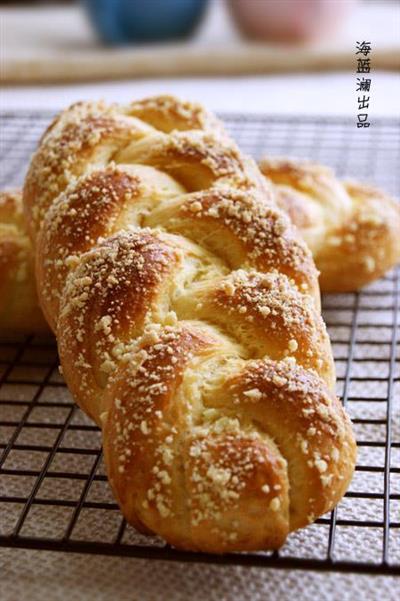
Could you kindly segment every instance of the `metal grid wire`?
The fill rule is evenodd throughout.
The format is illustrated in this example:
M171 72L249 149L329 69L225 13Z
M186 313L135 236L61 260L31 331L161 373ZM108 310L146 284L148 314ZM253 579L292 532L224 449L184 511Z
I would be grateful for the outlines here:
M398 353L400 273L398 269L378 282L355 294L324 295L324 315L331 336L338 374L338 392L353 419L359 452L355 475L349 491L336 510L309 527L291 535L286 545L278 552L237 554L218 556L177 551L154 537L144 537L125 523L110 493L102 461L100 432L74 404L58 371L57 353L53 340L33 336L0 340L0 481L0 546L217 563L397 574L400 567L400 363ZM357 130L352 120L236 115L221 116L243 150L258 158L264 153L290 155L310 158L332 165L340 176L349 175L381 185L389 192L400 196L400 121L375 120L369 130ZM52 114L16 112L2 115L0 187L17 185L22 181L29 156Z

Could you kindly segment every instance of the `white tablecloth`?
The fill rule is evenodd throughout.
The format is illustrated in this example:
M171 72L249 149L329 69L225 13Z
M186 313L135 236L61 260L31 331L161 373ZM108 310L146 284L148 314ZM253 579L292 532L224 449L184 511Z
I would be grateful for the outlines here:
M321 74L210 78L151 79L115 82L101 82L84 85L69 85L6 87L0 92L0 107L5 110L20 109L59 109L77 100L102 98L108 101L126 102L133 99L163 93L175 94L182 97L204 103L209 109L219 111L237 111L293 115L344 115L356 118L357 110L356 73L349 72ZM371 73L372 80L370 110L371 118L381 116L400 117L400 77L398 73L376 71Z
M0 583L0 596L3 601L78 601L270 601L377 601L396 601L400 579L392 577L307 572L287 570L266 570L262 568L228 567L174 563L95 556L70 555L38 551L12 550L0 550L0 561L2 565Z

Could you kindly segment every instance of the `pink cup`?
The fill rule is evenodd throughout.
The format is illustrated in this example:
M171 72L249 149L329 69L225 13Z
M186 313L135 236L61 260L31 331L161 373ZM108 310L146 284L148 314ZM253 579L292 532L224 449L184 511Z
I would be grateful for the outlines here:
M227 0L236 24L243 34L254 39L293 42L305 41L321 37L337 28L350 10L354 7L356 0Z

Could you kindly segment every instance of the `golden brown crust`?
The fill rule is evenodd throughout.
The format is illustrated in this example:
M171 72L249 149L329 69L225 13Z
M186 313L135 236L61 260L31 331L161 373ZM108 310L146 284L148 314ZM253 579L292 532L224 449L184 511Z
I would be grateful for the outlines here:
M68 272L68 261L93 247L99 238L109 236L113 231L113 227L127 201L135 197L138 193L138 180L126 173L117 172L112 166L100 171L95 171L72 187L72 191L67 190L65 194L61 194L50 210L49 226L44 233L40 241L40 252L46 255L46 262L38 262L38 278L43 284L40 290L41 304L45 311L49 322L55 331L54 316L58 315L59 307L60 283L63 283Z
M266 360L249 363L242 373L235 376L228 383L226 396L230 395L237 410L243 411L246 419L256 424L274 440L288 464L289 481L297 485L290 488L290 530L306 525L335 505L344 493L348 483L348 466L355 462L355 445L352 439L350 422L337 398L328 388L322 387L317 375L290 362L282 362L278 363Z
M357 290L381 276L400 261L400 204L375 188L355 182L340 182L330 169L309 162L284 159L263 159L260 163L260 168L264 175L275 185L277 201L300 231L311 250L317 266L321 273L320 280L321 290L329 292L343 292Z
M31 236L34 240L42 220L52 202L59 194L74 178L79 177L90 163L98 164L106 166L118 148L132 140L141 138L149 128L141 121L130 118L121 112L114 111L112 106L99 103L78 103L73 105L56 120L43 137L38 149L34 155L25 181L24 190L25 209Z
M183 131L199 129L202 130L216 130L224 136L224 131L220 122L212 115L206 112L202 106L194 103L182 101L178 102L173 96L165 95L148 98L138 101L132 102L127 108L128 114L144 121L156 129L166 133L177 130Z
M323 321L312 299L301 294L284 274L265 273L237 270L217 283L213 281L194 287L191 293L180 297L175 305L175 309L181 318L193 318L217 325L242 344L248 357L268 357L278 361L292 356L298 364L310 369L315 369L333 390L335 382L335 372L330 349L330 344Z
M333 395L334 371L329 342L319 312L317 274L309 250L277 206L253 162L242 156L234 144L212 124L216 122L199 108L163 96L124 107L79 104L64 112L46 133L29 169L24 195L26 212L32 219L32 233L37 249L37 276L42 286L41 303L56 333L65 378L79 404L103 429L105 458L112 488L128 521L144 531L157 533L179 548L218 552L280 547L291 529L301 526L335 505L353 474L355 446L352 433ZM287 435L295 449L296 428L303 418L296 413L308 403L321 415L335 415L334 425L308 419L320 427L311 445L313 465L296 467L293 449L289 467L286 447L268 425L280 397ZM334 439L341 479L324 454ZM241 385L254 377L256 383L242 392ZM253 418L256 406L270 407ZM298 499L293 506L292 493L299 485ZM317 475L325 472L325 485ZM306 475L311 483L301 483Z
M16 333L14 332L30 333L47 332L48 328L38 304L33 265L33 255L30 241L26 229L22 206L22 193L18 190L0 192L0 332Z
M71 274L66 285L66 294L62 297L58 323L59 333L58 337L60 353L63 358L63 371L70 388L84 410L99 423L99 416L103 409L99 402L105 382L110 374L117 369L130 344L143 330L147 320L164 320L162 298L170 286L168 275L176 270L180 257L174 248L148 230L142 229L138 232L109 238L84 255L81 261ZM80 368L77 374L76 366Z
M304 292L311 292L316 275L315 267L310 260L310 254L306 246L295 236L288 220L267 196L261 203L258 196L249 192L221 186L216 190L194 193L183 198L177 198L175 202L154 210L144 222L147 225L159 224L191 238L224 258L231 268L247 267L257 269L263 272L275 269L285 274L296 283L297 287ZM319 294L314 300L319 304Z

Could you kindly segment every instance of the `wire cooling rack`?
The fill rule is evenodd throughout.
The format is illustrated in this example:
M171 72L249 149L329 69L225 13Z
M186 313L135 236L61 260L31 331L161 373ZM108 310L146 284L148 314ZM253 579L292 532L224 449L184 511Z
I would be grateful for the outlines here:
M0 339L0 517L0 546L215 563L395 574L400 571L400 368L398 352L400 270L398 269L357 294L324 295L323 305L335 355L338 377L338 391L352 418L358 442L358 463L350 489L336 510L305 529L292 534L280 552L236 554L220 556L182 552L172 548L159 539L140 535L124 521L110 493L102 461L100 432L74 404L58 372L57 352L52 338L31 337ZM334 167L339 175L357 177L380 185L400 197L400 121L375 120L369 129L357 130L353 120L233 115L221 116L243 150L258 158L264 153L292 155L321 161ZM28 159L50 117L51 113L11 112L2 114L0 186L14 186L22 183Z

